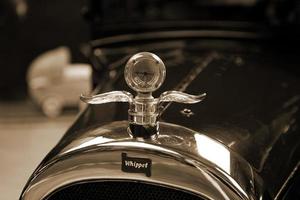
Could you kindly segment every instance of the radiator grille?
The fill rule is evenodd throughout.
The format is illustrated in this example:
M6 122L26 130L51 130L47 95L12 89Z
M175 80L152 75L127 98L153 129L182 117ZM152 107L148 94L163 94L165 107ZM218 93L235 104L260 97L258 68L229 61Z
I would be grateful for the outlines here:
M148 184L147 183L112 181L108 181L104 182L93 182L77 184L72 185L64 188L53 193L47 200L168 200L202 200L201 198L193 194L178 190L165 187Z

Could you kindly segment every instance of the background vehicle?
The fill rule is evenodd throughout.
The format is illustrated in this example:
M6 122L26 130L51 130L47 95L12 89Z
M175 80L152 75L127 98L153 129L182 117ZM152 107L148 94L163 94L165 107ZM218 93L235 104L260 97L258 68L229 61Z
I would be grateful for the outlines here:
M47 52L41 55L33 61L28 71L27 81L29 86L29 92L34 101L41 106L42 110L47 117L57 117L62 111L63 107L78 107L80 102L78 98L81 92L87 93L91 93L91 74L92 72L90 64L71 64L71 57L69 49L66 47L61 47Z

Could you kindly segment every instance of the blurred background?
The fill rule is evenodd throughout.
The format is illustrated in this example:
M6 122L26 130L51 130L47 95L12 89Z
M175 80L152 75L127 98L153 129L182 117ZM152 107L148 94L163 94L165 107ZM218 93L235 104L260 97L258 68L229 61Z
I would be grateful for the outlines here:
M75 119L78 112L83 107L78 100L80 93L90 93L100 80L101 74L110 63L116 63L115 59L138 50L130 48L121 49L120 55L107 51L105 55L99 48L99 39L119 35L159 31L207 29L245 30L263 37L278 37L278 43L283 43L287 40L296 42L299 35L300 15L300 1L296 0L192 0L188 1L180 0L146 0L142 1L134 0L0 0L0 133L0 190L0 200L17 199L29 176L44 156L58 141ZM120 37L113 40L100 40L100 44L113 47ZM298 52L296 43L288 48L288 52ZM299 73L299 67L293 67L294 73ZM113 58L108 56L114 54Z
M86 1L78 0L0 0L0 92L0 157L1 161L0 168L0 200L18 199L22 189L34 169L49 151L58 141L66 130L73 122L78 112L78 107L75 106L65 109L61 115L54 118L47 117L34 97L30 95L30 88L27 81L28 72L34 61L39 65L35 71L31 76L43 77L48 76L49 72L52 68L64 68L73 63L87 63L87 60L80 51L80 45L89 40L90 36L90 31L89 26L82 16L82 8L86 5ZM44 57L38 61L36 58L53 49L59 52ZM59 82L63 82L67 77L59 77ZM49 68L48 72L42 72L44 67ZM41 93L46 93L45 88L41 88ZM78 101L79 92L74 101ZM57 60L52 58L61 57Z

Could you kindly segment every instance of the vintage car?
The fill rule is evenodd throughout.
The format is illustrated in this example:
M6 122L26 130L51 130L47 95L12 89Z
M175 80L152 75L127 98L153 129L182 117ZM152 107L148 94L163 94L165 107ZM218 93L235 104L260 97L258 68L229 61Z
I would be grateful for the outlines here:
M91 96L83 94L80 98L90 106L82 113L55 147L45 158L33 173L20 196L20 200L60 200L143 199L160 200L164 199L255 200L290 200L299 199L300 178L299 163L300 154L299 113L300 102L299 55L299 41L296 28L287 32L280 29L255 26L251 23L215 23L192 25L176 23L176 28L164 27L160 21L158 24L140 24L144 31L137 33L120 33L91 41L89 45L93 64L93 82L96 95ZM93 14L99 13L96 8L100 1L93 1ZM96 27L93 35L100 36ZM91 23L94 28L99 19Z

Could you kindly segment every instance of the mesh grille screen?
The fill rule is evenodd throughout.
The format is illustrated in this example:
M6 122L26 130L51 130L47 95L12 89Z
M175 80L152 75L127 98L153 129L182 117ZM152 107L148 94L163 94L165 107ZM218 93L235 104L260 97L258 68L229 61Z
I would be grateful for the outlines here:
M167 200L200 200L202 199L192 194L177 190L159 186L152 185L144 183L126 182L112 182L109 181L105 182L94 182L78 184L73 185L62 189L56 192L46 200Z

